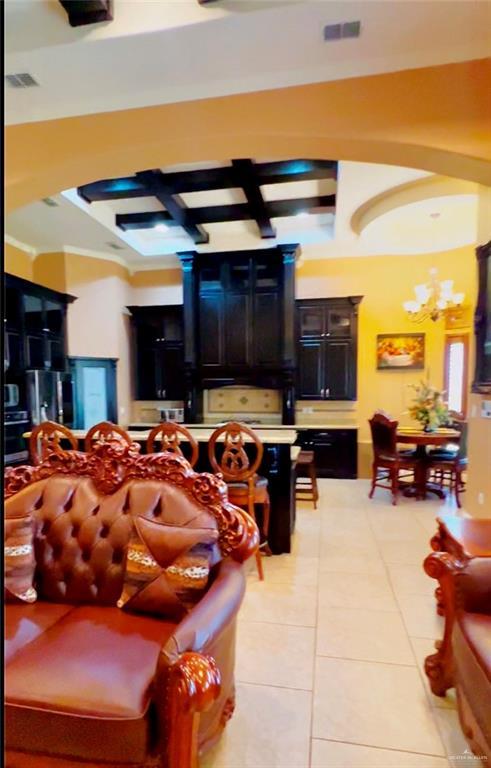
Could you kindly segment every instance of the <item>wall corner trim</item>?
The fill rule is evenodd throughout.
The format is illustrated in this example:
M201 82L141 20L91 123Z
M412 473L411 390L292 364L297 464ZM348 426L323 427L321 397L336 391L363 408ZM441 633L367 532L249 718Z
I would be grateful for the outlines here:
M14 238L7 234L4 234L4 242L12 246L29 254L31 260L34 260L38 254L38 250L31 246Z
M67 245L63 245L62 250L64 254L72 254L97 259L104 260L116 263L124 268L131 274L132 270L123 258L114 254L110 254L103 252L95 251L88 249Z

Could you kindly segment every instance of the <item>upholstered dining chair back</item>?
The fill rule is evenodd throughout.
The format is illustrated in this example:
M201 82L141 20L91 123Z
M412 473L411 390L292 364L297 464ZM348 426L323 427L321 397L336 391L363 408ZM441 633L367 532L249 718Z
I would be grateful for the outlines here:
M389 415L383 411L377 411L369 421L371 432L374 457L376 458L382 455L393 456L397 456L397 441L396 436L398 424L396 420L391 419Z

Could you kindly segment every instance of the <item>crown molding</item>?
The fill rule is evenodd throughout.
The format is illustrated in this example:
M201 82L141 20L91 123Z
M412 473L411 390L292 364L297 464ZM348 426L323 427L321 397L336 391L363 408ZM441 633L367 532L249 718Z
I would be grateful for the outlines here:
M63 245L62 249L64 254L68 255L71 254L83 256L100 260L110 261L111 262L116 263L126 269L131 274L133 274L133 270L123 258L115 254L110 254L105 252L101 252L69 245Z
M4 242L30 255L31 260L35 259L39 252L33 247L14 238L7 234L4 234Z

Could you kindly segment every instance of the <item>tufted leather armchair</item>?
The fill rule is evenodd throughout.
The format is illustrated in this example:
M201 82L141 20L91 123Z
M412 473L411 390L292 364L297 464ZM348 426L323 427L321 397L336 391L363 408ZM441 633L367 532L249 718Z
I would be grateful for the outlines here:
M7 470L5 515L10 519L33 513L37 600L34 604L7 604L5 615L6 764L11 768L71 768L77 766L160 766L167 768L195 768L199 754L216 741L234 709L234 658L236 617L246 588L242 562L256 551L260 538L255 524L246 513L228 503L225 483L212 475L195 473L183 457L163 453L140 456L134 443L97 443L90 453L57 450L38 465ZM208 525L218 530L211 584L203 599L179 622L122 611L115 605L122 591L127 549L134 514L176 525Z

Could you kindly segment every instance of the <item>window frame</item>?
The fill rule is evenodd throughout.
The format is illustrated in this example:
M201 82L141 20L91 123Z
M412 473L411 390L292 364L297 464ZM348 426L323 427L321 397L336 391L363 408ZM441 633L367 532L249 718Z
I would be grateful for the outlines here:
M469 357L470 337L470 333L448 333L445 335L444 354L444 384L443 388L448 396L449 386L449 374L450 348L453 342L463 342L464 351L462 409L458 414L463 418L467 418L467 413L469 389Z

